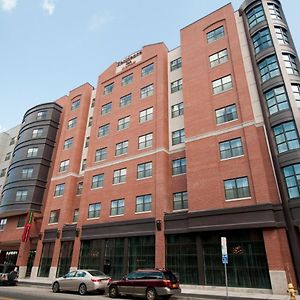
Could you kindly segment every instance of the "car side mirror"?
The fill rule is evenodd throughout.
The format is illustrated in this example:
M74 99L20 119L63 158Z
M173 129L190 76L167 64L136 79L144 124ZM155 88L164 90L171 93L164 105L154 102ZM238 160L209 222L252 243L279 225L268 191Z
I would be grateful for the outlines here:
M63 278L67 278L66 274L65 276L64 274Z

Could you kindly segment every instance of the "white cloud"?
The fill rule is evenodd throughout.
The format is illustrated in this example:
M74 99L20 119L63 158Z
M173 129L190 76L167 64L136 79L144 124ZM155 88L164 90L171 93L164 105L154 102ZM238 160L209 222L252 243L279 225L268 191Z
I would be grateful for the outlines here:
M17 4L17 0L1 0L1 7L3 11L9 11L13 10L16 6Z
M110 13L106 12L104 13L96 13L93 15L89 21L88 25L88 29L91 31L94 31L101 30L104 26L105 25L113 21L114 19L114 18Z
M0 123L0 133L5 131L5 129Z
M43 0L43 2L42 6L45 11L51 16L54 12L55 8L55 4L53 0Z

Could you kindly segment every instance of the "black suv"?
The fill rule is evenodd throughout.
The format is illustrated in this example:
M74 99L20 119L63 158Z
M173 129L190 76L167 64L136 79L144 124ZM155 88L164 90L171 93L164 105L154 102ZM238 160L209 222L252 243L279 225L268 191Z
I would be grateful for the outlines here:
M109 297L114 298L118 297L120 295L125 295L140 296L145 297L149 300L155 300L158 296L166 299L170 298L172 295L181 293L181 290L179 286L179 282L175 275L170 271L163 269L140 269L130 273L121 280L117 281L113 281L109 284L107 288Z

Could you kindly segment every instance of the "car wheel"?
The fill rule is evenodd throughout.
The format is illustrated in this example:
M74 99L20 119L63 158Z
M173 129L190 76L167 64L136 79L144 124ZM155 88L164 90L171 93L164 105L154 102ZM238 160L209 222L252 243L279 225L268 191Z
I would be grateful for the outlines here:
M109 287L109 296L110 298L114 298L118 297L119 294L117 286L113 285Z
M156 300L157 298L157 294L155 289L153 288L148 288L146 291L146 296L147 300Z
M58 293L60 290L59 283L58 282L54 282L52 286L52 290L54 293Z
M80 295L85 295L87 292L87 288L85 284L83 282L81 285L80 283L79 290L78 291Z

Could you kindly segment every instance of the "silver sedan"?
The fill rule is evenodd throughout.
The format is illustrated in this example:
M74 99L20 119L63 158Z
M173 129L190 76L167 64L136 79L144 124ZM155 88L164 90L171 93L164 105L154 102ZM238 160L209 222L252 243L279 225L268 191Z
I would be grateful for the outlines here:
M55 293L62 291L78 291L79 295L84 295L88 292L95 291L99 291L104 292L106 287L111 280L111 278L100 271L96 270L78 270L76 271L72 271L68 273L62 277L56 278L52 285L52 291Z

